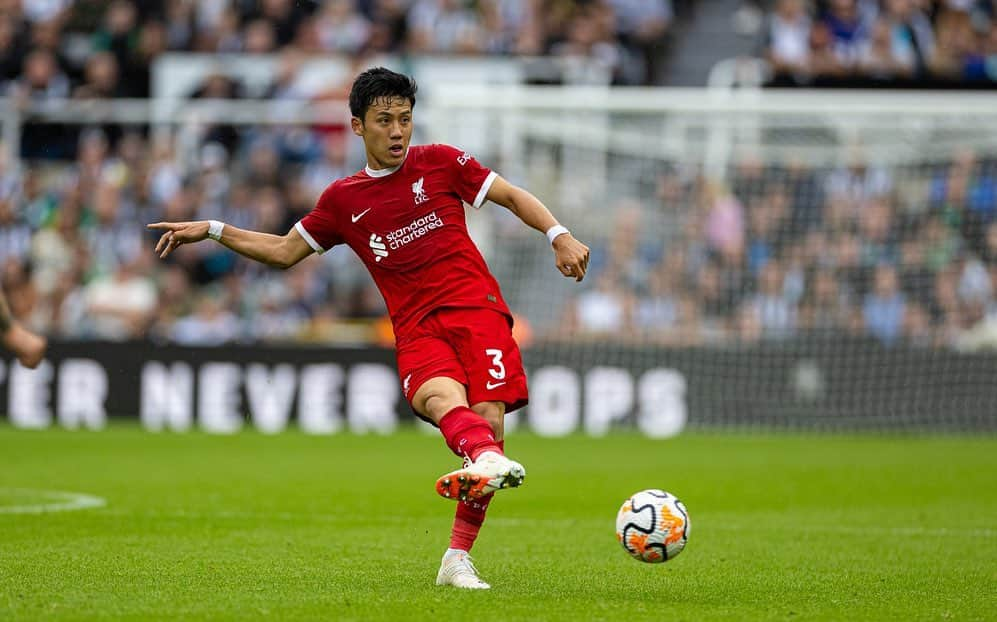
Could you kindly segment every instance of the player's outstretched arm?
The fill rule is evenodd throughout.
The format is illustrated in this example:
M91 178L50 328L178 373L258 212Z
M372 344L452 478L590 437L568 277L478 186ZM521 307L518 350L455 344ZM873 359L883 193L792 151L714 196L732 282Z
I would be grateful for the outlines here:
M529 226L543 233L548 234L555 257L556 268L565 276L580 281L584 278L589 260L589 248L573 237L567 229L561 226L545 205L531 193L510 183L500 176L495 178L486 195L487 199L507 208Z
M194 221L190 222L163 222L148 224L149 229L164 231L154 250L164 258L181 245L198 242L210 237L241 255L268 265L285 269L294 265L312 253L312 249L294 227L284 236L240 229L214 221Z

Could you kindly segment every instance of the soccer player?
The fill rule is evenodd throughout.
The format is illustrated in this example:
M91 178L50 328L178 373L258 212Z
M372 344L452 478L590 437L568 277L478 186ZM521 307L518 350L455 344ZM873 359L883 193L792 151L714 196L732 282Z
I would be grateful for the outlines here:
M47 345L46 340L25 328L13 318L3 292L0 290L0 341L6 348L14 353L23 367L32 368L38 367L44 356Z
M524 466L504 456L504 415L527 404L527 387L520 352L511 334L512 317L496 281L467 232L463 202L479 209L487 199L508 208L526 224L547 234L559 272L581 282L589 260L589 249L571 235L533 194L511 184L461 150L440 144L410 147L417 86L410 77L381 68L373 68L357 76L349 97L352 131L364 140L367 162L365 169L332 183L319 198L316 207L283 236L242 230L216 221L150 224L151 229L164 230L155 250L164 258L180 245L210 238L245 256L280 268L288 268L314 252L323 253L338 244L347 244L364 262L385 300L395 330L398 372L404 396L418 415L439 428L449 448L465 460L464 467L440 477L435 486L441 496L458 501L450 542L437 577L437 584L484 590L490 586L479 578L468 554L479 532L494 491L521 485L525 476Z

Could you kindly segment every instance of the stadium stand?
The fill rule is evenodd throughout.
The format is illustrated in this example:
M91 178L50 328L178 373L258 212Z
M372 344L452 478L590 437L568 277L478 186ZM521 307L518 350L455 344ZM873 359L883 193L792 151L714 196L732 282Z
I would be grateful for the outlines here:
M994 3L990 0L826 0L814 3L798 0L776 0L769 9L763 5L747 3L740 10L738 23L744 33L758 32L762 53L772 66L771 86L930 88L992 88L997 82L997 26Z
M775 340L814 330L834 330L923 345L946 347L996 311L997 297L997 162L966 147L927 171L875 166L859 157L844 166L817 169L747 160L735 162L724 185L704 171L663 170L656 177L652 212L683 206L690 215L682 245L668 248L641 243L639 232L649 206L618 206L614 236L595 240L591 282L558 326L536 326L540 339L572 334L674 343ZM0 273L17 315L47 334L69 338L132 339L147 335L178 343L272 340L390 341L379 295L357 262L344 252L279 276L209 244L180 250L172 262L160 265L140 224L154 221L217 218L245 227L282 234L308 210L325 183L363 165L341 126L242 128L225 124L203 126L192 148L181 136L150 133L147 127L113 124L88 126L27 123L22 134L19 163L8 157L0 166ZM154 87L150 63L168 51L273 52L274 80L258 93L226 73L212 74L186 94L193 98L263 98L274 101L343 96L332 83L324 92L299 93L294 77L310 54L336 52L363 60L371 52L421 51L481 55L550 53L599 56L611 67L616 82L642 82L650 75L676 9L664 0L654 3L654 21L640 22L635 2L482 1L472 5L452 0L288 2L114 2L8 3L0 12L0 62L6 95L37 106L66 97L84 101L149 95ZM893 85L951 80L992 80L997 27L991 2L877 3L841 0L811 8L797 0L782 0L755 22L777 70L775 81L816 83L828 79L889 81ZM916 177L930 180L917 188L916 213L895 190L895 179ZM874 63L878 36L890 34L892 61Z

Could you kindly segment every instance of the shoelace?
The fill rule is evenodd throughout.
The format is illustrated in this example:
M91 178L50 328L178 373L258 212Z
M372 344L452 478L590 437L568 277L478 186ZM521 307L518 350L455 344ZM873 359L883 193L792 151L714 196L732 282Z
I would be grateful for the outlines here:
M456 566L455 574L472 574L475 578L480 580L477 569L474 565L470 555L463 555L458 558L458 562L454 565Z

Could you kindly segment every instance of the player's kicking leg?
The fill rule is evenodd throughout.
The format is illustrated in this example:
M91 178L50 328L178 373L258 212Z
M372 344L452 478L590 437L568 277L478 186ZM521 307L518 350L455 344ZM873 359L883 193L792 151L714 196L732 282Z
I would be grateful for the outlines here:
M504 456L501 424L493 428L493 419L500 422L505 405L475 405L482 414L467 406L466 392L462 384L450 377L435 377L419 384L411 398L412 406L424 417L437 424L449 448L457 455L465 458L465 468L453 473L455 485L462 478L469 484L463 492L456 488L449 498L458 501L450 545L442 560L436 583L466 589L489 589L489 585L480 578L469 553L483 523L486 510L495 490L521 484L525 475L525 468ZM438 492L442 481L447 479L445 474L437 483Z
M443 557L437 578L437 585L451 585L465 589L487 589L491 586L483 581L478 574L469 553L475 542L484 522L487 510L495 492L490 492L479 498L458 501L449 546ZM473 410L485 419L491 425L498 449L504 453L504 403L482 403L474 405ZM474 465L468 458L465 465L469 468ZM481 455L478 459L480 463L487 456ZM447 479L444 475L440 481Z
M15 354L22 365L28 368L35 368L43 359L47 345L46 340L26 329L14 320L11 314L4 295L0 291L0 341L4 346Z

